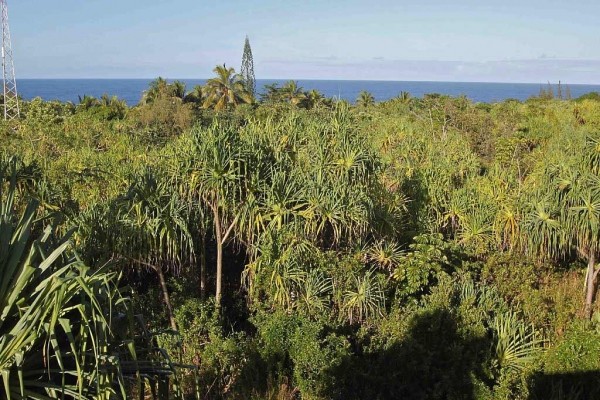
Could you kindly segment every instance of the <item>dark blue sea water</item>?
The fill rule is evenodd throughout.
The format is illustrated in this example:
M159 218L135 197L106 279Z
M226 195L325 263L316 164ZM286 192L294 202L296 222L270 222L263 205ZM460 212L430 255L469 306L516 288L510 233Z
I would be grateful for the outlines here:
M464 95L476 102L496 102L510 98L525 100L530 97L539 94L541 88L547 89L547 84L487 83L461 82L427 82L405 81L353 81L331 80L297 80L298 84L306 90L316 89L328 97L337 97L353 102L362 90L370 91L377 101L382 101L395 97L402 91L408 92L414 97L419 97L429 93L437 93L455 96ZM104 94L115 95L124 100L130 105L134 105L138 103L143 92L152 80L146 79L24 79L18 81L19 95L28 100L38 96L46 100L71 101L77 103L79 96L88 95L98 97ZM573 98L592 91L600 91L600 85L568 85ZM183 79L189 91L196 85L201 85L205 83L205 79ZM274 83L283 84L285 80L257 80L257 88L260 92L265 85ZM563 94L566 90L566 85L563 85Z

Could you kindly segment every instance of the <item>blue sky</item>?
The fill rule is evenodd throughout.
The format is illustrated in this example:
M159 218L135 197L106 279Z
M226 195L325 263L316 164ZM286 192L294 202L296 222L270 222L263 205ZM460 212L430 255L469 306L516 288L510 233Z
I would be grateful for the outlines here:
M21 78L153 78L159 75L170 78L208 78L214 65L225 63L239 69L245 34L250 35L257 78L404 80L531 82L600 83L600 0L489 0L384 0L300 0L226 0L209 2L204 0L8 0L11 29L17 76Z

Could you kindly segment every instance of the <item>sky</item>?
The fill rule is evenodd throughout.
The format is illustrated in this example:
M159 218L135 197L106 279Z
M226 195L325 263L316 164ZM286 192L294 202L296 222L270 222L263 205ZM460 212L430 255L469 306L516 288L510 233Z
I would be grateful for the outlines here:
M551 82L600 84L600 0L318 0L217 0L7 0L16 70L18 78L203 78L211 77L215 65L224 63L239 70L245 37L249 35L254 57L255 71L257 79L311 79L518 82L544 83Z

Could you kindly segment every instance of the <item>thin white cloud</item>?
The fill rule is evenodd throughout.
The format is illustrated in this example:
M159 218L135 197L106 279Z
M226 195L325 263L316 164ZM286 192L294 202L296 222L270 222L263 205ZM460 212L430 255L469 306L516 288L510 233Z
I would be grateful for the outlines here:
M343 79L374 80L411 80L434 81L468 81L491 82L522 82L543 83L549 81L561 81L574 84L579 83L600 84L600 60L539 58L537 59L505 60L478 62L425 60L387 60L382 58L367 60L344 60L324 57L319 59L303 60L270 60L260 63L261 72L265 78Z

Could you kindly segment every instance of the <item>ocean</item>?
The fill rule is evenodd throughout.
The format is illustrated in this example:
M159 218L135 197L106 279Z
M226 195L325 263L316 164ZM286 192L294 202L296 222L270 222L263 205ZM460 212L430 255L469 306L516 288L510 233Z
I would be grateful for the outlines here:
M476 102L497 102L511 98L523 101L532 96L538 95L541 88L547 89L549 84L456 82L378 81L317 80L297 80L299 86L306 90L316 89L328 97L335 97L354 102L360 91L365 90L371 93L377 101L383 101L397 96L403 91L408 92L414 97L419 97L429 93L438 93L453 96L463 95ZM45 100L54 100L78 102L79 96L90 95L98 98L104 94L115 95L131 106L138 103L143 92L151 81L150 79L20 79L17 83L20 96L27 100L39 97ZM563 85L563 94L568 86L573 98L594 91L600 92L600 85ZM206 79L181 79L186 85L188 91L197 85L204 85ZM257 89L259 94L265 85L276 83L282 85L287 80L257 80Z

